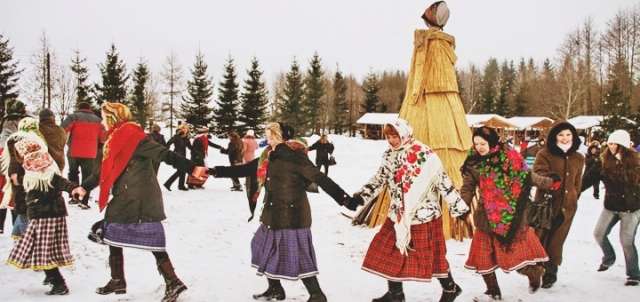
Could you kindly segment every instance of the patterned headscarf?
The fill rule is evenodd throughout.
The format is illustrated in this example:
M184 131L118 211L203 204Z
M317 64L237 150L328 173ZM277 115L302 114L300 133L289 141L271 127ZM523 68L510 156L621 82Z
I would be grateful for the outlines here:
M104 102L101 108L102 110L102 115L103 121L108 130L112 128L117 124L129 121L132 117L130 110L126 105L120 103Z
M428 7L425 11L422 16L423 20L430 26L434 27L443 28L446 24L449 18L449 10L446 2L442 1L437 1Z
M19 131L12 135L8 140L12 142L18 157L22 159L22 163L25 173L22 184L26 192L36 189L47 192L51 186L51 182L55 174L60 174L59 168L48 152L48 149L44 140L33 132Z
M413 140L413 130L412 128L406 120L399 118L398 119L391 123L384 125L386 126L390 126L394 128L400 137L401 141L401 146L403 146L412 142Z
M37 135L41 138L44 138L43 134L40 132L39 127L39 122L35 118L29 117L25 117L19 121L18 127L18 131L23 131L29 133L33 133Z

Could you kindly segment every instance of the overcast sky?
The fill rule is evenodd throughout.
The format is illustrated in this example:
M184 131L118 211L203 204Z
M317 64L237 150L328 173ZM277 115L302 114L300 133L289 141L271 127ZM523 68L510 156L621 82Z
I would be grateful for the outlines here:
M159 71L166 56L172 51L176 53L184 69L190 68L198 48L204 53L211 73L217 83L226 57L231 54L237 62L242 78L251 56L257 56L269 80L277 71L287 70L294 55L305 68L310 56L317 50L326 67L334 70L337 63L342 70L361 77L370 70L400 69L407 70L412 50L413 29L425 27L419 16L432 1L400 0L126 0L0 0L0 32L9 38L19 60L26 65L31 55L37 50L41 33L45 30L57 55L67 63L74 49L78 49L87 57L92 74L97 74L97 64L104 61L106 51L111 43L115 43L130 70L143 56L153 71ZM457 38L458 65L465 66L471 62L483 64L489 57L506 58L532 57L538 60L555 55L556 49L566 34L590 16L598 29L620 9L630 7L639 2L631 0L450 0L451 17L445 30Z

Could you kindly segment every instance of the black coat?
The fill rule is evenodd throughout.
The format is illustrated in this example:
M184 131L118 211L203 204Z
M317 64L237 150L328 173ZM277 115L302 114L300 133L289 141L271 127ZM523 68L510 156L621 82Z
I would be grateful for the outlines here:
M329 159L329 155L333 153L334 149L334 145L333 144L329 142L325 143L321 143L320 141L316 141L309 149L309 151L316 150L316 156L315 161L317 166L328 164Z
M156 142L162 145L167 145L167 143L164 137L165 136L160 133L156 132L152 132L147 134L149 138L153 139Z
M105 221L121 223L154 222L163 221L166 217L164 212L162 194L157 179L154 164L161 161L189 174L196 165L181 155L172 151L150 139L146 138L139 143L125 169L113 185L111 192L113 196L106 209ZM100 174L99 164L98 169L94 169L93 173L82 185L88 192L98 185Z
M29 219L44 218L54 218L67 216L67 211L64 199L61 193L62 192L72 193L70 192L75 188L79 186L56 174L52 180L52 187L47 192L39 190L31 190L26 194L27 216Z
M180 135L181 134L176 134L167 142L166 147L169 148L173 143L174 147L174 152L183 156L183 158L186 154L186 150L187 148L192 149L192 146L190 141L188 137Z
M191 153L191 160L198 165L204 166L205 164L204 160L205 158L205 151L204 153L205 147L202 141L196 137L193 142L192 144ZM222 147L221 146L214 143L209 140L207 140L208 144L206 148L211 147L218 149L222 149Z
M265 185L264 207L260 221L271 229L286 229L309 228L311 224L311 217L310 208L306 193L306 188L311 182L315 182L339 204L342 205L348 196L346 192L311 163L307 156L302 152L295 151L282 142L269 154L269 165ZM215 167L215 177L243 177L255 175L257 171L259 158L243 165L228 167L219 166Z
M607 149L602 156L602 168L601 177L605 187L605 192L604 205L605 209L612 211L635 211L640 209L640 200L630 201L625 198L626 189L633 186L638 186L640 179L640 157L636 151L629 151L628 155L622 161L615 158Z

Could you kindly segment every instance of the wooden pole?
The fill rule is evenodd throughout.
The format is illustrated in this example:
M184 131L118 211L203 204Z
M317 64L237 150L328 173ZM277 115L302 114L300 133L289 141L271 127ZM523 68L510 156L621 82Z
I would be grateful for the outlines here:
M51 81L50 54L48 51L46 58L47 81L47 104L46 108L50 109L51 107Z

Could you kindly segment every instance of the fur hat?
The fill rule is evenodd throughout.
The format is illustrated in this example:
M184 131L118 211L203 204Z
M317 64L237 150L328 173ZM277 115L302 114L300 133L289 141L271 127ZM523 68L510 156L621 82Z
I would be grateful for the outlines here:
M608 138L607 143L614 143L626 148L631 148L631 140L629 132L625 131L626 130L618 129L620 130L616 130L610 134Z
M437 1L428 7L422 15L422 19L426 22L428 26L438 27L439 28L443 28L446 24L449 18L450 12L447 5L445 1Z
M101 107L102 111L102 117L105 121L106 125L110 128L117 124L121 122L125 122L131 120L132 116L129 108L125 105L120 103L104 102Z
M18 100L11 100L6 103L6 110L5 110L7 115L18 114L26 114L26 108L24 103Z

